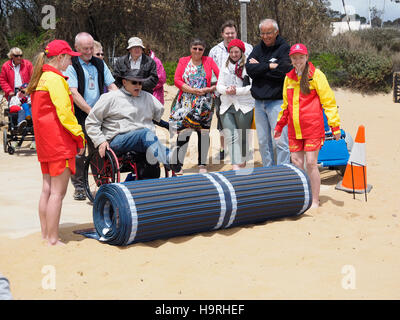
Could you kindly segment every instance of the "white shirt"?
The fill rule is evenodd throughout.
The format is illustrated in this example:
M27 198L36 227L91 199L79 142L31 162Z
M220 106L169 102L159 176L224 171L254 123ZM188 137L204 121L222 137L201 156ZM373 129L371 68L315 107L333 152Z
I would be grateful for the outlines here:
M226 62L229 56L229 52L227 51L227 47L225 47L224 41L222 41L211 49L209 53L209 56L213 58L219 69L221 69ZM245 45L245 52L246 58L249 56L253 49L252 45L248 44L249 43L244 43Z
M140 67L142 59L142 54L136 61L134 60L133 59L131 55L129 55L129 59L131 68L132 70L135 69L140 69Z
M235 64L229 62L228 67L224 64L220 70L219 76L216 89L221 96L220 114L224 114L228 110L231 105L234 105L236 111L241 110L244 114L249 112L253 110L255 106L255 101L250 92L251 84L243 88L243 80L236 76L235 71ZM236 86L236 95L230 95L226 94L226 89L232 85ZM247 75L246 69L244 67L242 75L243 77Z
M17 66L12 62L14 69L15 78L14 83L14 89L17 88L18 88L23 84L22 81L20 74L20 64Z
M229 56L229 53L226 46L225 45L224 41L222 41L211 49L209 53L209 57L212 57L215 62L220 70L225 64ZM246 60L248 57L253 50L253 46L249 44L244 42L245 46L245 50ZM217 95L218 97L218 92Z

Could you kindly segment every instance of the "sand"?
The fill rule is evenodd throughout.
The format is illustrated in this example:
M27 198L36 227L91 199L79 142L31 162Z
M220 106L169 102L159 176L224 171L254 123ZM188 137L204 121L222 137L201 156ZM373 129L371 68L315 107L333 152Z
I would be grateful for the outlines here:
M307 211L301 217L280 219L254 225L136 244L125 247L111 246L73 233L74 230L92 227L92 206L87 202L73 201L73 188L70 183L63 205L60 226L60 236L67 246L49 247L42 242L37 210L41 184L41 174L35 153L9 155L0 151L1 188L0 193L0 271L9 279L13 299L238 299L400 299L400 199L399 195L400 173L398 166L400 159L400 140L397 133L400 116L400 105L393 103L391 95L363 95L340 89L335 92L344 129L355 137L359 125L366 125L367 182L374 187L365 201L364 195L354 195L334 189L341 177L334 171L321 171L321 207L318 212ZM195 173L197 154L193 135L184 174ZM167 85L167 110L177 89ZM230 164L211 165L211 170L230 170ZM261 166L256 138L254 165ZM218 146L216 137L210 155L216 155Z

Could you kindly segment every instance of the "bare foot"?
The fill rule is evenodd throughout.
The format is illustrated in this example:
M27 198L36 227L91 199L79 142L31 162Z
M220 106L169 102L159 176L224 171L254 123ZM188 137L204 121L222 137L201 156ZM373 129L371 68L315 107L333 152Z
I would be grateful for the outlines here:
M48 245L51 246L64 246L67 245L63 242L59 240L56 241L52 241L48 240Z
M207 173L207 169L206 166L199 166L199 174L202 174Z
M314 202L309 209L307 211L308 214L316 214L320 213L320 208L318 204L314 204Z
M238 170L241 169L240 165L232 165L232 169L234 170Z

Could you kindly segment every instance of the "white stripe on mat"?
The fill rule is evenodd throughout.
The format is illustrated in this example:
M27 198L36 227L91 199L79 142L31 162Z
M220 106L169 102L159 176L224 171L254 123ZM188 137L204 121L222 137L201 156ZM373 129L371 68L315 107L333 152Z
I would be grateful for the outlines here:
M214 229L216 229L220 228L223 222L226 212L226 203L225 196L223 190L221 186L210 174L206 173L205 174L201 174L206 177L213 183L216 188L217 189L220 200L221 207L220 216L218 221Z
M283 164L286 166L293 169L299 176L303 184L305 196L304 194L304 202L303 207L299 212L298 214L302 214L307 208L309 205L309 200L310 196L308 186L307 179L304 174L303 172L293 165L289 164Z
M214 172L213 174L217 175L226 185L228 188L230 192L231 198L232 210L228 224L224 227L227 228L234 222L236 216L237 208L237 200L235 191L233 186L228 179L220 173Z
M115 184L120 187L125 194L125 195L130 207L131 217L132 222L131 223L131 232L128 240L125 244L129 244L134 241L137 232L138 226L138 222L137 209L133 197L132 199L132 195L128 189L122 184Z

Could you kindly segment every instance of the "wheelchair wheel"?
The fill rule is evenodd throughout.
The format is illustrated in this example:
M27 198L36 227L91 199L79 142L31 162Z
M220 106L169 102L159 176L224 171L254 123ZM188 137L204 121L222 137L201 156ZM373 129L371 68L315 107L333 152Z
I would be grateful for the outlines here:
M101 158L97 150L89 155L85 163L84 170L84 177L85 189L87 197L92 202L94 201L96 194L101 185L110 183L119 182L119 174L118 161L115 156L114 153L107 150L104 158Z
M8 143L8 137L7 130L5 129L3 129L3 144L4 152L7 153L8 149L7 151L8 147L7 149Z

